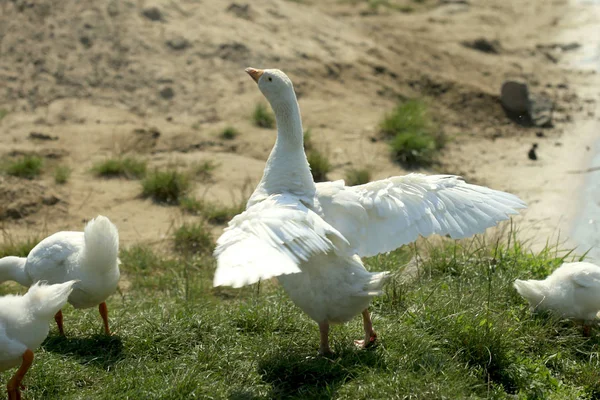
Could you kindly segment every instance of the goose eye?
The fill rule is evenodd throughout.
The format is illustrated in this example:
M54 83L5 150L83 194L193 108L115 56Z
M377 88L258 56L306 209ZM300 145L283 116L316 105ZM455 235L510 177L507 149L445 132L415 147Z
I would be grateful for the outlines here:
M267 78L269 79L267 80L272 81L272 78L270 77Z

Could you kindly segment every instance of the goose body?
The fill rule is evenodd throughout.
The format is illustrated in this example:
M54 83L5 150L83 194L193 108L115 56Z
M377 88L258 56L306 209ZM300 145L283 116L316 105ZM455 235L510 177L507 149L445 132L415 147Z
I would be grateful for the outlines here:
M260 70L249 68L245 71L255 80L275 112L278 133L274 147L267 161L262 179L247 203L247 210L233 218L218 241L215 253L218 263L214 279L214 286L224 285L239 287L275 276L294 302L319 324L321 335L320 352L330 352L328 340L329 323L344 323L362 312L366 339L359 342L366 346L376 338L367 309L372 297L380 294L388 272L372 273L366 270L360 258L390 251L417 239L419 235L447 234L454 238L463 238L482 232L525 207L524 203L514 195L466 183L457 176L412 174L349 187L342 181L314 183L303 147L303 132L299 108L291 80L280 70Z
M105 300L116 290L120 276L118 256L118 231L109 219L103 216L98 216L86 225L84 232L70 231L58 232L44 239L33 248L27 257L5 257L0 260L0 283L9 280L13 280L25 286L29 286L37 281L45 281L51 284L75 280L79 281L74 287L68 301L77 309L98 306L104 322L106 334L109 332ZM59 309L56 319L60 332L64 333L62 327L62 314Z
M593 321L600 310L600 266L586 262L576 262L563 264L544 280L515 280L514 285L519 294L527 300L532 311L539 310L546 310L554 312L563 317L572 318L585 321Z
M9 382L7 386L9 399L20 399L19 389L21 381L33 361L33 351L40 346L47 336L49 331L49 323L53 317L66 303L76 281L72 280L61 284L49 285L37 283L32 285L24 296L9 295L0 297L0 372L20 365L19 369Z

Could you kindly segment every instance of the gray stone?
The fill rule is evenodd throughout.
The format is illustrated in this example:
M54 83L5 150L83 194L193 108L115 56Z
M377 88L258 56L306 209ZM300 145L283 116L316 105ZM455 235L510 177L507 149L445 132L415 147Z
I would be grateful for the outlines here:
M501 102L509 117L521 124L528 124L540 127L552 127L552 116L554 105L552 100L543 94L531 94L528 85L525 83L514 81L505 81L502 86L501 91Z
M152 21L159 21L163 20L163 16L161 11L158 7L152 6L148 7L145 7L141 12L143 16Z
M178 36L174 36L166 41L166 45L170 48L177 51L186 49L186 48L190 47L190 42L185 38L181 36L177 35Z
M167 100L173 98L175 94L173 89L170 87L166 87L162 89L161 89L159 93L162 98Z
M513 81L506 81L502 84L501 91L501 102L505 109L511 112L518 113L528 113L529 95L528 86L524 83Z

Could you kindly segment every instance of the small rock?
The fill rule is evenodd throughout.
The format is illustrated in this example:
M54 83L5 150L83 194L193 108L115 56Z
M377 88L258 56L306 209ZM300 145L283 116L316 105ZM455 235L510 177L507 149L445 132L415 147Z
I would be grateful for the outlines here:
M537 131L536 133L536 137L540 138L545 137L545 133L542 131Z
M534 160L534 161L538 159L537 157L536 150L538 146L537 143L534 143L528 153L528 157L530 160Z
M505 81L502 86L501 91L501 102L506 111L508 116L520 123L529 123L535 126L544 127L552 127L552 114L554 105L551 99L541 94L531 94L527 84L521 82L511 81Z
M501 88L501 103L508 111L523 114L528 112L529 94L527 85L524 83L513 81L505 81Z
M468 41L462 42L463 46L477 50L485 53L496 54L500 53L501 49L500 44L497 40L490 40L483 38L479 38L472 41Z
M56 204L61 201L60 200L58 197L53 194L48 194L50 195L47 195L42 198L42 202L43 204L51 206Z
M554 105L552 100L542 95L530 95L528 111L532 124L536 126L549 128L553 126L552 121L552 114Z
M49 135L44 133L38 132L30 132L29 137L30 139L39 140L49 140L51 141L58 140L58 137Z
M190 42L185 38L181 36L175 36L166 41L166 45L170 48L174 50L183 50L189 47L190 47Z
M85 35L84 35L79 38L80 43L86 48L88 48L92 47L93 43L90 37Z
M568 85L565 83L559 83L556 87L560 89L568 89Z
M161 89L159 93L162 98L165 99L169 99L173 98L175 94L173 89L170 87L166 87L162 89Z
M227 7L226 11L229 12L233 13L235 15L239 18L248 19L246 20L251 20L252 18L251 12L249 4L244 4L232 3Z
M152 21L162 21L163 17L162 13L159 8L154 6L149 6L151 7L146 7L142 10L141 14L148 19Z

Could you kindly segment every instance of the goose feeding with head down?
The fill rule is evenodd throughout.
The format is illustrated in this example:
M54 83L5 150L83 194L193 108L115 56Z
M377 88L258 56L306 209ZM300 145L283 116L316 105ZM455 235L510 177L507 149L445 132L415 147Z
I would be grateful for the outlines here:
M49 323L53 317L66 303L76 281L72 280L64 283L51 285L36 283L31 286L26 294L22 296L10 295L0 297L0 372L18 366L18 370L8 382L7 387L9 400L21 400L20 389L22 380L33 362L33 352L47 337L49 330Z
M589 326L585 323L595 320L600 309L600 266L586 262L575 262L573 263L564 263L543 280L515 280L514 286L520 295L528 301L531 311L546 310L557 314L562 317L577 319L584 322L584 334L589 335Z
M367 346L376 340L368 308L372 297L380 294L388 272L369 273L359 257L388 252L417 239L418 235L427 236L434 234L449 235L453 238L465 238L484 231L525 207L525 203L512 194L466 183L457 176L410 174L350 187L342 181L314 183L303 145L303 131L299 107L291 80L280 70L247 68L246 72L255 80L274 111L277 124L277 136L274 147L267 161L262 179L248 201L246 210L232 219L217 243L215 254L218 262L213 284L238 287L273 277L277 278L294 303L318 323L320 332L320 353L330 353L328 334L331 323L344 323L362 312L365 336L357 344Z
M49 236L36 245L26 257L5 257L0 259L0 283L10 280L15 281L24 286L29 286L38 281L45 281L51 284L69 281L74 279L78 281L69 297L69 302L77 309L98 306L100 314L103 320L105 333L109 335L108 311L105 301L116 290L120 276L118 255L119 239L117 228L107 217L99 216L87 223L84 232L62 231ZM62 311L58 310L55 318L60 334L64 335Z

